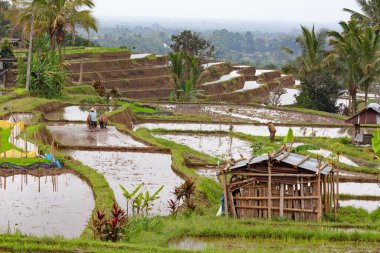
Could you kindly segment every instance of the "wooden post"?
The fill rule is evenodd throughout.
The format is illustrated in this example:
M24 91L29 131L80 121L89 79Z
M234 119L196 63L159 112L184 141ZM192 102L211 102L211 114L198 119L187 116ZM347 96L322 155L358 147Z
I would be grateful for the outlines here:
M271 220L272 216L271 212L272 210L272 194L271 190L272 182L271 174L272 168L273 165L271 156L269 154L268 167L268 202L267 200L268 206L268 220Z
M232 215L233 215L233 217L237 218L236 210L233 197L231 189L228 189L227 187L229 201Z
M300 188L302 200L301 198L301 209L305 209L304 193L304 180L305 179L301 178L301 186ZM305 213L303 212L302 211L301 216L302 220L306 219L305 218Z
M280 217L283 217L284 215L284 184L280 184L280 201L279 205L280 211Z
M224 203L225 215L227 218L229 214L228 207L228 200L227 183L227 173L225 170L223 173L223 177L224 185L223 183L224 189Z
M83 58L81 58L80 63L80 70L78 84L80 85L82 84L83 74Z
M327 176L324 176L323 179L323 190L324 202L323 200L324 204L323 202L324 208L324 212L327 212L328 210L328 197L326 189L327 187Z
M318 210L317 217L317 221L320 222L322 221L322 208L321 191L321 181L320 170L320 166L318 167L318 171L317 188L317 193L318 197L317 202L317 212Z

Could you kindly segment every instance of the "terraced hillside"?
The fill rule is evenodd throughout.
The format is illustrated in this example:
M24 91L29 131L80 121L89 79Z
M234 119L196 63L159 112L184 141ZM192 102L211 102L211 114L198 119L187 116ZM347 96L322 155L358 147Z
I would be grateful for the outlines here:
M174 84L172 76L170 72L169 62L166 56L157 56L153 54L138 54L127 52L109 52L105 53L81 54L66 55L65 59L67 63L67 67L70 73L73 84L84 83L93 83L98 80L105 84L107 89L115 88L119 90L123 97L133 99L143 99L166 100L169 98L170 92L174 90ZM283 87L289 87L295 84L294 78L289 76L284 76L278 71L256 71L255 67L247 66L235 66L230 63L224 62L216 62L203 65L204 70L201 76L201 83L196 89L202 90L203 98L207 100L216 101L246 103L251 102L257 98L265 97L275 88L281 85Z
M174 84L168 66L168 62L166 56L156 56L152 54L132 54L128 52L112 52L108 53L86 54L79 54L67 55L65 58L71 78L74 84L79 84L81 69L82 67L82 83L93 83L99 79L108 89L115 88L119 90L123 97L130 98L159 99L167 99L171 90L173 90Z

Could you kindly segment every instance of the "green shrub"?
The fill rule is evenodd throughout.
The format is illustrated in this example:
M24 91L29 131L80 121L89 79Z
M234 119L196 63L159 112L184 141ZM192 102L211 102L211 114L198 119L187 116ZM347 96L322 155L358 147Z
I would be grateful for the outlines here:
M59 59L55 52L46 52L37 52L33 53L32 57L31 66L30 85L29 90L31 95L34 96L46 98L58 98L62 97L63 86L67 79L67 73L60 64ZM18 84L23 88L26 82L27 69L27 65L25 62L19 61L18 78Z

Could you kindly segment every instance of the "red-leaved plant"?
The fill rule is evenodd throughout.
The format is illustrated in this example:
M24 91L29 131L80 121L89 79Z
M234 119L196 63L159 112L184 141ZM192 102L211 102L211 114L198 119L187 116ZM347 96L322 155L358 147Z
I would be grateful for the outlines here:
M119 240L123 237L123 231L128 225L128 217L124 210L120 209L114 201L111 212L108 218L107 218L104 210L102 211L97 210L95 215L93 215L92 220L92 229L94 233L94 237L106 241L111 241L115 242Z

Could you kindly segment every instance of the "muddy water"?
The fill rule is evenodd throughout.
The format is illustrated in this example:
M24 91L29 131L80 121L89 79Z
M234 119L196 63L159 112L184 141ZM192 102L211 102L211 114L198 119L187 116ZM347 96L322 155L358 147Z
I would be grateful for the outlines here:
M88 129L86 124L63 124L57 123L46 127L51 131L53 139L64 145L75 146L108 146L131 147L147 147L144 144L136 141L130 136L126 134L120 132L113 126L108 126L107 129L100 129L98 128L96 132L92 132Z
M38 178L32 176L18 175L8 177L5 183L3 177L1 178L0 197L0 231L4 233L8 231L12 232L19 231L23 234L29 234L37 236L62 236L66 238L72 238L79 237L86 226L91 216L92 211L95 205L91 188L77 176L70 174L64 174L59 176L46 176Z
M96 111L99 116L104 113L106 112L110 112L118 108L114 106L111 106L68 106L54 112L46 114L44 118L51 120L58 120L79 121L86 121L89 113L89 110L93 107Z
M189 147L200 152L216 157L223 160L236 159L244 158L248 159L252 157L252 150L251 143L235 138L230 137L226 136L207 135L201 134L194 135L160 134L155 137L161 138L175 142Z
M11 122L17 123L18 122L23 122L27 124L30 124L32 122L33 114L31 113L12 113L6 120L10 121Z
M170 212L167 206L167 201L173 198L174 187L182 183L184 181L174 173L171 168L171 156L164 154L140 153L112 152L84 151L67 151L66 153L76 159L104 175L111 188L113 189L117 202L122 208L126 208L126 200L123 195L122 191L119 186L121 184L129 191L133 191L140 183L144 183L143 190L148 191L152 194L161 186L165 186L159 195L160 199L156 200L151 214L160 215L166 215Z
M299 122L304 124L313 122L314 123L342 123L342 120L321 116L291 111L285 111L260 107L249 106L223 105L197 104L151 104L154 106L164 111L167 111L175 113L188 114L208 114L213 119L217 119L221 117L228 117L232 119L254 121L264 123L271 121L277 123L281 122L282 123L290 122L292 123Z
M158 129L176 130L195 131L231 131L231 126L226 124L215 124L175 123L147 123L145 124L141 124L135 127L137 128ZM292 127L295 136L300 137L310 137L314 136L319 137L337 138L344 137L350 137L351 130L346 128L338 128L306 127ZM265 126L260 126L248 125L245 124L241 125L232 125L232 130L232 131L237 132L243 133L255 136L269 136L268 128ZM288 132L289 127L277 126L276 129L277 130L276 135L279 136L285 136Z

